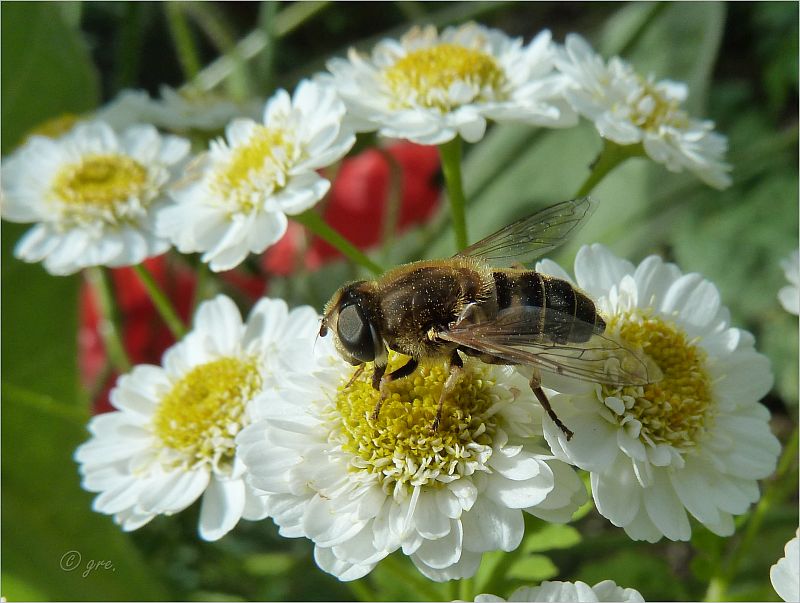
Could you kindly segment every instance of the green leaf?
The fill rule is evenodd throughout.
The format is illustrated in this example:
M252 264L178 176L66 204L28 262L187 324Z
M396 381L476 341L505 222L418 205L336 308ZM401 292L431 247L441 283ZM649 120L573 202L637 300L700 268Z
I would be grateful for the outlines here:
M2 272L0 282L4 292L2 308L2 339L0 343L3 380L16 386L51 397L63 404L74 405L79 401L78 394L76 353L77 333L77 297L79 276L55 277L46 273L40 264L27 264L13 258L13 246L30 226L2 222Z
M38 595L47 600L161 600L170 596L157 581L126 535L106 516L91 511L91 495L80 488L77 467L72 458L73 450L86 438L83 413L60 404L50 398L4 383L2 390L2 535L3 573L15 579L3 582L4 594L11 600L26 599L31 593L28 585L34 584Z
M275 553L264 553L251 555L246 558L244 564L244 568L248 573L260 576L270 576L284 574L290 571L296 561L292 556L286 553Z
M375 587L375 592L379 594L380 600L395 601L404 601L447 600L447 585L434 582L424 577L413 565L409 558L398 551L381 561L368 577Z
M789 407L798 407L798 343L797 318L785 312L780 308L776 313L772 313L763 321L760 331L758 349L768 356L771 360L775 381L774 387Z
M628 55L628 50L636 45L640 38L662 10L666 7L666 3L656 2L629 2L622 5L610 18L606 20L600 32L597 45L598 51L606 57L617 55L624 57Z
M762 177L749 187L736 187L726 192L704 195L696 201L704 211L685 212L677 222L674 234L675 254L685 270L695 270L707 275L712 275L726 303L730 304L736 321L758 320L769 313L781 310L776 298L778 290L787 283L778 262L797 246L797 205L796 200L797 178L795 174L771 170L771 177Z
M7 595L13 598L10 600L27 601L45 601L45 594L31 583L21 579L7 571L3 571L2 577L4 597Z
M2 85L0 89L2 96L2 149L5 154L19 141L25 133L45 120L67 113L81 113L96 107L99 97L98 78L80 32L67 23L66 14L74 23L75 13L71 6L55 2L13 2L0 4L0 17L2 21Z
M525 552L528 553L544 551L555 549L564 549L569 548L581 542L581 536L577 529L569 525L553 524L546 524L540 530L525 537L525 539L522 545Z
M4 291L2 310L2 535L3 573L15 579L4 583L3 594L12 600L31 598L28 585L35 584L41 599L60 600L150 600L170 598L126 535L108 517L91 511L92 495L80 489L80 478L72 456L76 447L88 438L84 427L89 417L85 402L78 393L76 358L78 277L52 277L38 265L25 264L13 258L12 246L27 226L3 223L2 284ZM71 550L80 554L80 560L70 572L60 569L61 559L78 560ZM91 562L108 562L112 565L87 572Z
M558 569L547 556L537 554L533 554L518 559L512 564L507 573L507 578L521 580L527 583L540 582L552 578L558 574Z
M641 593L646 601L667 600L687 600L686 584L673 574L666 560L652 555L640 547L635 548L629 548L599 558L595 561L583 565L573 578L593 585L603 580L611 579L624 588L635 588Z
M246 601L246 599L232 595L229 593L225 593L213 591L197 591L192 594L191 600L198 601L206 601L211 602L215 601L228 602L233 602Z

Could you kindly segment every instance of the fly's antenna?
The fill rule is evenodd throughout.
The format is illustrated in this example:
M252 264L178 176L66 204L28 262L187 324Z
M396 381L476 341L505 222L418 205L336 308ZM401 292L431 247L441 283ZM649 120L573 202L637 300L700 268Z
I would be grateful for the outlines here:
M323 337L327 335L328 328L324 316L320 318L320 328L316 335L312 349L312 352L315 351L316 345L319 338L321 336Z

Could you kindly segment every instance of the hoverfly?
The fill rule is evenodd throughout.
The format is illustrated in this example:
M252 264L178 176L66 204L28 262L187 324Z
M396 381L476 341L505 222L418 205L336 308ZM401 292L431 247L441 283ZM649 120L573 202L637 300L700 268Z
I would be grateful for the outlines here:
M529 385L547 413L569 440L573 434L557 416L541 386L541 371L614 386L641 385L660 380L660 370L646 355L605 334L606 324L592 300L569 282L517 266L532 261L560 245L589 215L594 204L587 197L558 203L508 225L448 259L412 262L389 271L376 280L351 282L340 288L325 307L319 334L324 337L331 330L337 350L345 360L356 366L374 361L373 387L382 393L372 415L377 418L389 382L411 375L422 360L449 360L450 372L442 390L433 429L438 429L445 398L457 382L463 363L462 354L493 364L530 366L534 371ZM406 364L386 374L389 349L411 357Z

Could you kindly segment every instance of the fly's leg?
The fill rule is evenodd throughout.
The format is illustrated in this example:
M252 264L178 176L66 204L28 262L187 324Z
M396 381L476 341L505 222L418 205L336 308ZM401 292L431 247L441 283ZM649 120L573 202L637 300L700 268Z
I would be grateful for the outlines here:
M573 432L566 427L558 417L552 408L548 399L541 387L541 381L539 375L534 372L530 382L531 389L548 415L561 430L565 435L568 441L574 436Z
M443 386L439 400L436 415L432 427L432 431L437 431L441 421L444 400L449 393L451 393L457 383L463 369L463 362L457 351L458 350L454 350L450 360L449 374Z
M360 376L364 372L366 365L361 363L354 372L353 376L351 378L345 386L345 389L348 389Z
M371 416L373 421L377 419L382 405L384 401L388 396L388 384L394 380L402 378L412 374L416 369L419 362L415 359L411 358L406 364L385 375L386 366L380 367L376 366L372 382L373 388L380 392L380 396Z
M372 380L372 387L376 390L381 391L381 387L382 379L386 370L386 365L381 366L375 365ZM381 392L381 395L378 400L374 409L371 417L373 421L377 419L384 399L383 392Z

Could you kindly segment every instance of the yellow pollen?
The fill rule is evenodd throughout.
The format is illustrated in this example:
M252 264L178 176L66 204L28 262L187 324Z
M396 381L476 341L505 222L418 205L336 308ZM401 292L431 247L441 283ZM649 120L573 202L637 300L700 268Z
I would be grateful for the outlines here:
M390 393L383 403L377 421L370 418L380 395L371 385L373 367L371 363L348 388L346 380L339 388L333 411L341 422L343 449L360 458L352 469L377 473L385 491L390 491L397 482L436 485L435 477L440 474L459 475L466 463L474 462L479 454L487 454L495 431L495 419L488 412L498 400L494 380L487 378L484 368L465 369L455 388L445 399L441 423L436 432L432 428L442 387L449 374L443 363L420 367L410 376L391 382L388 387ZM406 357L391 353L387 372L405 364Z
M234 437L242 426L245 403L261 390L262 380L255 361L226 357L196 367L179 380L162 400L154 417L154 430L167 448L180 453L182 461L191 465L199 462L220 460L231 461L235 448Z
M633 110L631 117L632 122L644 130L649 131L656 131L663 125L669 125L678 128L684 128L688 126L688 115L680 107L679 101L675 99L668 99L650 82L640 78L642 89L640 95L631 103Z
M295 160L295 147L291 140L286 137L284 131L263 126L256 126L248 142L233 149L232 155L226 166L218 173L213 186L225 197L232 196L237 202L236 211L251 211L255 205L257 198L263 198L264 194L281 189L286 183L287 172ZM263 183L273 189L265 190ZM254 183L254 178L260 181Z
M622 392L609 386L603 386L603 395L620 397L626 402L624 415L636 419L641 423L640 439L657 444L668 444L678 448L686 448L695 445L712 419L712 400L711 383L705 368L706 355L704 350L686 339L686 335L676 325L648 312L639 311L613 317L609 321L608 332L615 332L624 340L643 349L662 371L664 377L659 381L639 388L629 387L622 388Z
M453 84L464 83L473 89L472 96L467 102L497 100L502 98L506 80L504 72L492 56L476 50L453 44L441 44L439 45L410 52L383 72L385 81L395 97L400 107L422 106L447 111L463 103L451 101L448 91Z
M130 198L141 194L147 182L147 169L129 156L120 154L87 155L77 163L65 166L56 176L53 183L53 189L60 199L69 204L79 206L92 206L113 211L117 205L125 202Z

